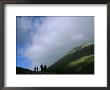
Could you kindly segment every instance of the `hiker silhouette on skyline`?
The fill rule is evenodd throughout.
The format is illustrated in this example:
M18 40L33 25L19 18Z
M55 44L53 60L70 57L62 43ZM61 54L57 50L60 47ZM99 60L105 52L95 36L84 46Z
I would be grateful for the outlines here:
M47 66L45 64L44 66L44 70L46 73L47 69Z
M41 71L43 71L43 65L39 66L41 67Z
M37 73L38 71L38 66L37 68Z
M36 66L34 69L35 73L36 71Z

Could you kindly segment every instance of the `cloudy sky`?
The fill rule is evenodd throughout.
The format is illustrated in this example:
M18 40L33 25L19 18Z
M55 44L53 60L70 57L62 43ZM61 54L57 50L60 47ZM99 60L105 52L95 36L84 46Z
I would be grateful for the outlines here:
M84 43L94 42L94 17L90 16L72 16L66 17L68 16L60 17L62 16L56 17L40 16L42 17L36 16L17 16L16 19L16 36L17 34L16 43L17 52L16 59L16 64L17 66L27 68L32 69L36 66L40 66L41 64L45 64L48 66L52 65L54 63L58 60L67 52L75 47L80 45Z

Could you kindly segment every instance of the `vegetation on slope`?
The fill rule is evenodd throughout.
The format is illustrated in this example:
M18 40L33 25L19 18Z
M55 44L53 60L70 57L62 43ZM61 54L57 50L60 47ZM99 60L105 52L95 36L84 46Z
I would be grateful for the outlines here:
M74 49L70 51L54 64L47 69L51 72L55 72L59 74L64 74L62 73L69 74L74 74L72 73L77 74L90 74L88 73L93 74L94 72L94 44L90 44L92 45L83 46L78 48L74 50Z

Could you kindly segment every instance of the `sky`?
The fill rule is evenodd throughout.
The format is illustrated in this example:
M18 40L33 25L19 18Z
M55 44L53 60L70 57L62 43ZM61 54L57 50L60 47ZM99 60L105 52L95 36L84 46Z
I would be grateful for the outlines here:
M41 64L45 65L50 66L56 62L62 57L63 57L65 53L66 53L70 50L82 44L87 43L94 42L94 17L92 16L16 16L16 66L26 68L34 70L32 69L36 66L38 66L38 68Z

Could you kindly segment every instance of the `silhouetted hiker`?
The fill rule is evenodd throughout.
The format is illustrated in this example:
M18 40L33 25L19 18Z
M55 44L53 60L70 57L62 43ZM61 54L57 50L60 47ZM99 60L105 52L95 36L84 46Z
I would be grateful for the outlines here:
M41 67L41 71L43 71L43 65L39 66Z
M34 69L35 73L36 71L36 66Z
M44 64L44 70L46 73L47 68L46 64L45 66Z
M37 73L38 71L38 66L37 68Z

